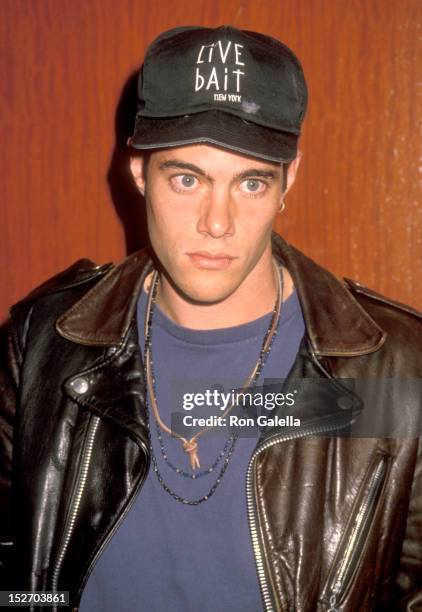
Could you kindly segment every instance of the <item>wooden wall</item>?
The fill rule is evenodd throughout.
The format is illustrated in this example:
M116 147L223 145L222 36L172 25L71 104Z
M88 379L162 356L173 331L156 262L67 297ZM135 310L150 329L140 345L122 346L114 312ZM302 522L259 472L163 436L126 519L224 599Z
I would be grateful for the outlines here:
M141 62L146 45L163 29L183 24L218 25L225 23L274 35L291 46L302 60L310 89L310 105L301 145L304 155L297 184L287 198L287 208L277 228L286 238L335 273L353 277L395 298L422 308L422 295L421 110L421 47L418 41L422 20L422 3L418 0L2 0L0 4L1 149L0 158L3 185L0 212L1 319L9 306L37 284L84 255L101 262L117 259L141 246L145 230L140 202L127 179L126 159L121 143L132 127L134 72Z

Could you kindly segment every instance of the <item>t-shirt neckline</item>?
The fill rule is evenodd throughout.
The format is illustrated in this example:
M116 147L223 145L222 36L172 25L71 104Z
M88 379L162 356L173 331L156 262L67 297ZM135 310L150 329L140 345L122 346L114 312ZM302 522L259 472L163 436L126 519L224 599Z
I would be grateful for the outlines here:
M272 311L258 318L246 323L234 326L222 328L201 330L195 329L182 326L176 323L165 314L157 304L154 310L154 316L153 323L163 331L168 334L186 343L193 344L209 345L230 343L242 341L264 335L269 325ZM296 291L294 289L291 294L283 303L279 325L279 329L287 323L295 314L300 307ZM141 295L142 306L141 310L145 311L147 299L147 294L143 288Z

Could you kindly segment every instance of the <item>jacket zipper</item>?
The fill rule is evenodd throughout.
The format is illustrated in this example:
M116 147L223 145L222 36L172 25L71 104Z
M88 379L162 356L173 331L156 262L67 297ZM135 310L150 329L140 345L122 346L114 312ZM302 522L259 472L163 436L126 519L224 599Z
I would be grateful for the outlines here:
M77 515L88 475L88 471L93 449L94 441L98 425L100 421L100 417L92 416L89 426L86 441L84 445L80 471L75 492L74 503L71 509L63 538L62 539L62 545L58 555L52 578L52 592L57 591L58 576L72 535ZM137 492L144 481L147 468L146 466L143 477L140 480L134 493L130 504L128 504L125 510L121 515L97 552L91 563L86 575L90 573L90 569L95 563L102 551L107 545L118 527L133 505ZM143 448L146 458L148 458L147 448ZM73 607L71 612L77 612L78 607ZM57 606L54 606L53 612L57 612ZM77 600L79 601L79 592Z
M100 418L96 416L91 416L89 424L86 438L82 452L82 457L80 470L73 498L73 504L70 510L69 517L66 523L64 534L62 538L61 547L58 554L52 577L52 592L57 591L58 578L62 565L73 531L83 492L86 484L89 466L92 454L94 441ZM57 612L57 606L54 606L53 612Z
M349 584L352 577L365 542L365 535L369 523L369 519L373 516L382 486L384 482L387 469L388 458L383 456L377 466L371 477L368 489L368 493L358 509L353 527L349 536L345 552L338 571L334 577L324 590L327 594L326 596L329 602L328 612L339 612L337 606L341 600Z
M116 531L132 507L136 499L138 493L145 480L146 475L149 469L149 454L145 445L142 445L142 449L145 455L146 459L145 469L136 487L132 494L132 497L124 510L120 515L118 519L98 550L91 562L85 574L81 584L85 585L85 578L90 575L91 569L95 564L97 560L110 541ZM79 603L77 607L72 608L72 612L77 612L83 588L81 586L77 593L75 602Z
M350 417L345 421L343 415L337 424L334 420L329 424L313 427L286 435L276 435L267 439L256 449L252 455L248 466L246 480L246 491L248 515L252 544L254 554L260 588L265 612L274 612L270 587L267 582L257 527L257 520L254 501L253 490L253 470L256 458L265 450L280 443L310 436L317 434L321 434L345 428L351 424Z

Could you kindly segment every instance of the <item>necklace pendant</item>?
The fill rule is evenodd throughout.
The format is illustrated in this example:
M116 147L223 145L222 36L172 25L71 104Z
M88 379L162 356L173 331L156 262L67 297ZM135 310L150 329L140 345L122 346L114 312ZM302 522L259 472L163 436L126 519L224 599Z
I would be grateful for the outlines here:
M189 456L191 468L193 470L200 468L200 464L198 455L196 451L191 451L190 453L189 451Z
M183 443L183 448L186 453L188 453L190 462L191 469L194 470L200 468L200 464L198 454L198 446L197 442L192 439Z

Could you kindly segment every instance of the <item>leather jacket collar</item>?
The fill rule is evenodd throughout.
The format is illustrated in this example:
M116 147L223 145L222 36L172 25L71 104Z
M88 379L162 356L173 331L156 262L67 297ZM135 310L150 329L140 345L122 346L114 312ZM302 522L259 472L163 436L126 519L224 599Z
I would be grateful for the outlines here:
M299 297L309 340L316 356L354 356L372 353L382 346L387 335L361 307L341 281L288 244L274 232L272 241L273 253L277 258L290 272ZM61 336L78 344L97 346L117 346L122 343L135 316L137 299L145 279L154 266L146 251L139 251L128 257L108 272L104 278L57 320L56 329Z

